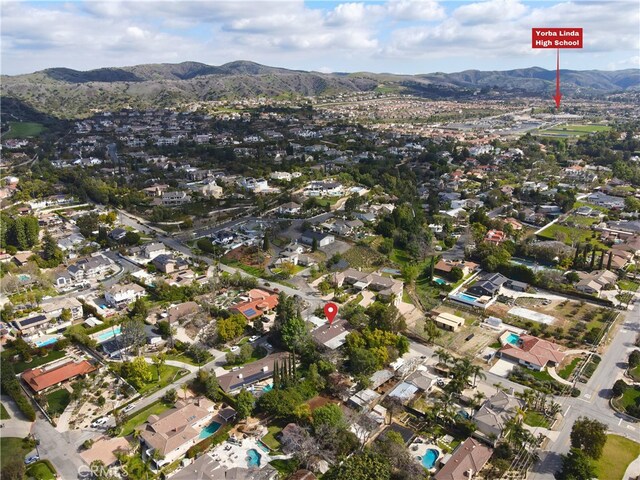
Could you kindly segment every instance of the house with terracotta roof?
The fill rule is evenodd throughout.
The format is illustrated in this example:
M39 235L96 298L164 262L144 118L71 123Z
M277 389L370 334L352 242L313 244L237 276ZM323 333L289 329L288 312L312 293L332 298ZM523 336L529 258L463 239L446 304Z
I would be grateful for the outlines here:
M521 335L516 344L507 343L498 351L498 355L502 358L510 360L531 369L539 371L543 370L548 366L555 366L561 363L565 355L561 350L559 345L530 335Z
M95 366L90 363L86 360L80 361L70 361L63 363L58 363L50 365L27 370L21 374L21 378L30 388L33 392L38 393L50 387L55 386L78 376L87 374L97 370Z
M485 236L484 240L487 242L492 243L496 245L500 244L506 240L506 234L501 230L491 229L493 230L489 230Z
M158 415L150 415L144 425L140 428L139 433L140 442L145 455L152 456L156 451L160 456L162 460L153 460L157 467L174 462L185 454L189 448L206 438L200 436L203 429L210 424L214 417L214 403L203 396L187 402L180 400L175 403L174 407Z
M240 313L249 321L273 311L278 304L278 295L259 289L252 289L247 293L249 299L232 306L230 309L231 312Z
M473 438L470 437L457 447L451 455L449 456L444 465L435 475L433 480L454 480L473 479L482 470L493 454L493 449L486 446Z

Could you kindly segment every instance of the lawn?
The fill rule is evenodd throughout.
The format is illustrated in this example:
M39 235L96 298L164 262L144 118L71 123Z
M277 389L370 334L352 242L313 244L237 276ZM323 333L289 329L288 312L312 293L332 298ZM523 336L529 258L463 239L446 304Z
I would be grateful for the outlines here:
M198 366L198 364L189 356L185 354L169 355L169 353L166 357L167 360L177 361L180 362L195 366ZM212 355L207 352L208 354L207 358L199 365L204 365L209 362L213 358Z
M299 465L299 461L293 458L285 460L281 459L273 460L269 463L283 476L280 478L286 478L293 474L298 469Z
M272 450L276 451L280 449L280 443L275 437L282 431L282 427L276 425L272 425L268 427L268 433L260 440Z
M559 240L570 246L572 245L572 242L579 243L590 243L602 250L606 250L609 248L596 238L594 238L595 232L589 229L585 229L576 227L572 227L555 223L541 231L537 236L542 239L555 240Z
M524 423L530 426L534 427L538 427L549 428L549 420L545 416L538 412L532 410L528 410L525 414L523 419Z
M29 478L33 478L37 480L54 480L57 478L55 469L51 463L47 460L41 460L27 467L26 473Z
M634 387L630 386L624 393L620 399L616 399L616 404L622 408L626 409L628 407L640 403L640 387Z
M10 415L3 404L0 404L0 420L4 420L9 419L12 417Z
M8 463L17 458L22 461L25 455L29 453L33 448L21 438L7 437L2 437L0 440L0 468L4 467Z
M42 124L31 122L9 122L10 130L3 136L5 139L18 138L24 138L33 137L39 135L45 128Z
M43 357L37 356L33 356L31 362L27 362L19 361L13 364L15 373L20 373L28 369L34 368L47 363L60 359L64 357L66 353L65 351L61 351L51 350L47 356Z
M70 402L70 394L65 388L57 390L47 395L48 411L51 415L58 415L62 414Z
M640 283L634 282L636 281L626 280L619 280L617 283L618 287L622 290L624 290L633 292L637 291L638 287L640 287Z
M561 378L565 379L569 378L576 367L581 360L581 357L575 357L570 363L560 370L559 369L558 374Z
M182 375L177 376L178 372L182 370L181 368L168 365L163 365L160 371L160 377L158 380L157 368L152 365L151 370L153 376L151 381L140 388L138 391L141 395L145 395L151 392L165 387L174 381Z
M562 125L560 126L556 126L552 128L540 131L540 136L561 137L575 137L586 136L592 133L601 132L610 130L611 127L602 125Z
M136 426L142 425L147 419L152 414L158 415L172 407L172 405L166 404L159 400L158 400L128 419L123 425L121 429L120 436L126 436L132 434Z
M628 465L640 455L640 444L621 436L615 435L607 435L607 439L601 458L595 462L597 477L600 480L622 480Z
M629 375L631 375L634 379L635 381L640 382L640 365L639 365L634 368L630 370L629 371Z

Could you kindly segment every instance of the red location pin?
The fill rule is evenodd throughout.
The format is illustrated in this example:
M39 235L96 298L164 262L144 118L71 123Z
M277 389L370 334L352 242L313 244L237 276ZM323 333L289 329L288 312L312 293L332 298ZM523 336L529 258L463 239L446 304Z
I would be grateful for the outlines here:
M324 310L325 315L328 319L330 326L338 312L338 306L334 303L330 302L326 304L325 303Z

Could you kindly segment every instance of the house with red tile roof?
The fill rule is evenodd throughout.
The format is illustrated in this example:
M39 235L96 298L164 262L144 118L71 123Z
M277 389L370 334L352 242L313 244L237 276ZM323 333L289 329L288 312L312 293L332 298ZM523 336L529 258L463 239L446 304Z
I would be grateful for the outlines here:
M473 438L470 437L457 447L440 470L432 477L436 480L458 480L474 478L484 467L493 454L493 449L486 446Z
M544 370L548 365L555 366L561 363L565 355L561 350L559 345L530 335L521 335L519 339L515 345L508 343L501 348L498 353L500 357L517 362L519 364L531 369L539 371Z
M61 364L56 364L27 370L20 375L22 379L35 393L40 392L52 386L57 385L80 375L84 375L95 371L97 368L86 360L80 361L71 361Z
M233 305L230 309L231 312L240 313L249 321L259 317L272 311L278 304L278 295L259 289L253 289L248 292L249 300Z
M488 231L486 235L484 240L487 242L492 243L497 245L505 241L506 239L506 235L504 232L500 230L493 229Z

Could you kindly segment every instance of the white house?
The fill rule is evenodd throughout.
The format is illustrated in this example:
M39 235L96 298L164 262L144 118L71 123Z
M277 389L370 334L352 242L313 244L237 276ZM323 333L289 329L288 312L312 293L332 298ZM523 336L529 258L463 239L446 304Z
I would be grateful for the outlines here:
M125 306L146 294L146 292L144 288L134 283L126 284L127 285L116 284L109 288L105 293L105 299L110 306L118 308Z
M301 210L301 205L294 202L288 202L278 207L278 213L283 214L290 215L299 213Z
M171 192L167 192L163 194L162 199L162 204L165 206L171 206L182 205L190 202L192 197L185 192L181 191L173 191Z
M311 181L304 189L304 195L311 197L338 196L343 195L344 191L342 184L337 182L317 181Z

